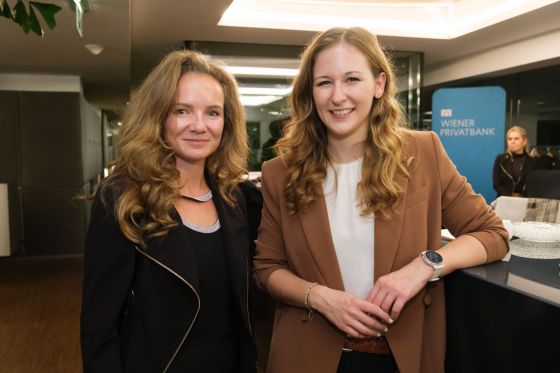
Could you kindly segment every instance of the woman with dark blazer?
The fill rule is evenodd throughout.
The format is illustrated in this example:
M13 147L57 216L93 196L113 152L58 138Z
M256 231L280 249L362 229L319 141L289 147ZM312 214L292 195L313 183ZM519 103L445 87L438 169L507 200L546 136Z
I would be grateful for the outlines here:
M221 68L205 61L201 55L187 50L169 53L149 75L134 95L127 109L119 135L119 156L111 174L98 189L93 204L85 251L85 269L81 318L81 342L84 372L256 372L249 306L250 239L245 204L239 184L245 172L247 149L244 115L234 79Z
M525 195L526 191L526 178L527 170L539 168L539 159L529 155L527 134L525 129L519 126L513 126L506 132L507 149L506 153L500 154L496 157L493 169L493 186L497 193L497 197L502 196L515 196L520 197Z

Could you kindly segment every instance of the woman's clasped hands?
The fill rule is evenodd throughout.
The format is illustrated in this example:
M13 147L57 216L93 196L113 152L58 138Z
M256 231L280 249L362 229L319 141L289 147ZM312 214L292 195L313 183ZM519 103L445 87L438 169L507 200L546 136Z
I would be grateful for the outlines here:
M350 293L329 288L325 286L317 286L309 298L310 305L322 314L335 326L349 337L358 338L379 337L388 331L391 324L397 320L406 303L420 291L427 283L433 269L426 265L419 257L402 268L381 277L376 280L375 284L365 300L361 299Z
M348 336L356 338L378 337L388 331L388 326L394 322L386 311L380 307L368 301L361 299L350 293L329 288L325 286L316 286L313 290L312 294L309 298L310 305L324 316L340 330Z

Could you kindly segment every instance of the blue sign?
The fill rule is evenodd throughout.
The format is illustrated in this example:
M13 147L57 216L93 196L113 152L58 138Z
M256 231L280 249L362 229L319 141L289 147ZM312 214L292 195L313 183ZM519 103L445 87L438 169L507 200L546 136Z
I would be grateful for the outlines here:
M436 90L433 95L432 104L432 130L438 134L449 156L456 166L459 172L464 175L477 193L482 194L488 203L497 198L492 182L492 166L497 155L504 152L505 131L506 93L501 87L473 87L471 88L445 88Z

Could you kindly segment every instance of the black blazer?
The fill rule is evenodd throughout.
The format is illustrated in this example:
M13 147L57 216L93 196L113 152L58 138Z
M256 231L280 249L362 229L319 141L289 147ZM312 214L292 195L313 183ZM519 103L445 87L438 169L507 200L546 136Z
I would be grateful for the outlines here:
M186 231L180 227L171 230L166 237L149 241L146 250L136 246L123 235L112 211L107 211L100 199L97 195L92 207L91 220L86 240L84 260L85 264L81 318L81 343L84 372L181 372L181 349L195 323L200 304L196 264ZM217 190L211 185L214 200L220 221L238 314L238 326L240 361L239 372L256 372L252 325L249 310L250 238L243 195L237 190L237 206L233 209L221 199ZM174 215L180 225L180 217L175 210Z
M514 174L513 167L513 163L511 160L511 155L507 153L503 153L498 155L495 160L493 168L493 186L497 193L497 196L510 196L514 193L518 193L525 196L526 184L526 170L538 169L539 159L532 157L525 153L525 158L522 173L518 181L515 185L512 176Z

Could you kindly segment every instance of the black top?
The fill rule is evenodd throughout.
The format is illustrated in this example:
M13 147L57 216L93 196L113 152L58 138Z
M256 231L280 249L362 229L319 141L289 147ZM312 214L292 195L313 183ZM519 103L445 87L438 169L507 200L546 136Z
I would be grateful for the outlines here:
M538 159L531 157L526 153L520 154L522 155L505 153L497 156L493 168L493 185L498 197L501 196L510 196L515 195L524 196L526 191L526 174L527 170L535 169L538 165Z
M228 372L233 373L237 371L237 363L236 330L234 326L234 317L239 317L235 311L230 277L221 229L210 233L203 233L184 226L194 250L196 262L199 273L198 277L201 302L200 310L184 347L183 360L183 369L188 372Z

